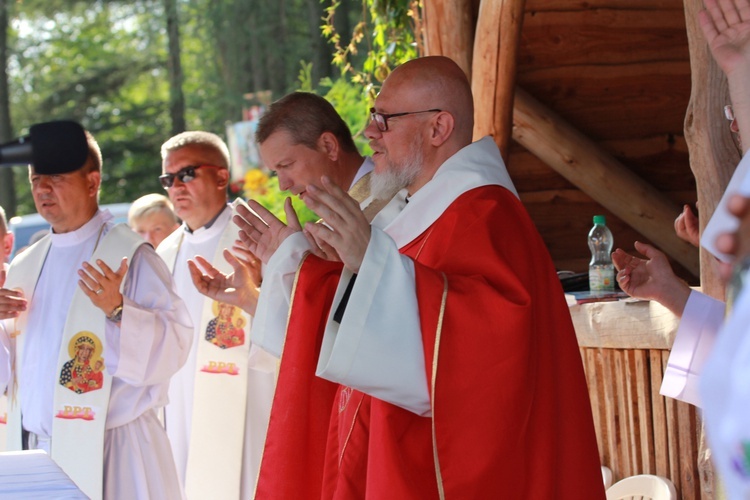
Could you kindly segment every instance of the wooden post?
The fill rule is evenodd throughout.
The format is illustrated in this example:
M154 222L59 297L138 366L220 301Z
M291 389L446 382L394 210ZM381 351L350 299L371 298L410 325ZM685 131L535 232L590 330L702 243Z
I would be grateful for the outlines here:
M475 115L474 140L487 135L493 135L503 157L507 162L512 130L514 92L517 75L517 58L524 15L525 0L482 0L479 11L473 57L472 80L472 89L474 97Z
M449 57L463 69L467 76L471 81L472 55L472 48L474 44L474 22L472 14L472 0L431 0L424 3L423 12L423 18L425 38L425 55L441 55Z
M681 210L669 201L654 188L549 109L521 89L516 88L513 138L531 152L591 197L648 238L695 275L699 274L698 250L678 238L672 229L674 216Z

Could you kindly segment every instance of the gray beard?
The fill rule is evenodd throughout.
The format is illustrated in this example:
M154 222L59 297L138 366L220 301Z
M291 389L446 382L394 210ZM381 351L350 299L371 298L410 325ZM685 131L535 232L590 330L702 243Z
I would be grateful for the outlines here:
M389 161L387 164L387 169L383 172L377 172L373 171L370 183L370 190L371 196L376 199L388 199L394 196L398 191L411 185L416 179L421 170L423 162L423 156L421 146L421 137L412 145L412 154L399 164Z

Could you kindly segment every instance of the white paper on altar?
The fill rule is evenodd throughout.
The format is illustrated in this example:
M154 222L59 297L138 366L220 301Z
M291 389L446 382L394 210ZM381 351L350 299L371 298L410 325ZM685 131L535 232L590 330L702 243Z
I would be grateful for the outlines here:
M47 454L39 449L30 451L10 452L0 453L0 499L48 499L52 498L83 499L88 499L75 484Z

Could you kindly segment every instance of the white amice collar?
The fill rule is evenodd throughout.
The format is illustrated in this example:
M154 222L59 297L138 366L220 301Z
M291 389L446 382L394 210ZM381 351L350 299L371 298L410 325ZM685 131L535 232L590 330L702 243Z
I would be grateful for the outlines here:
M69 247L77 245L85 241L98 236L103 225L113 219L112 214L107 210L97 210L93 217L81 227L73 231L58 234L53 232L51 235L51 244L55 247Z
M183 227L180 229L184 231L185 242L193 244L202 243L220 235L230 220L233 213L228 204L225 207L209 226L204 226L192 232L187 231L187 227L183 222Z
M499 151L492 137L488 136L466 146L445 161L438 169L432 179L410 197L405 209L383 230L393 238L399 248L413 240L435 222L454 200L470 190L482 186L495 185L502 186L518 197L517 192L508 173Z

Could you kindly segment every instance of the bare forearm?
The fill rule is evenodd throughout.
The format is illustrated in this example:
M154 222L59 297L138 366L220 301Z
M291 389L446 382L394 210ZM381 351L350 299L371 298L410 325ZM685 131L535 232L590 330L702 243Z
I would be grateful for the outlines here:
M691 289L685 282L675 276L673 280L667 281L654 299L675 314L676 316L681 317L683 313L686 304L690 295Z

